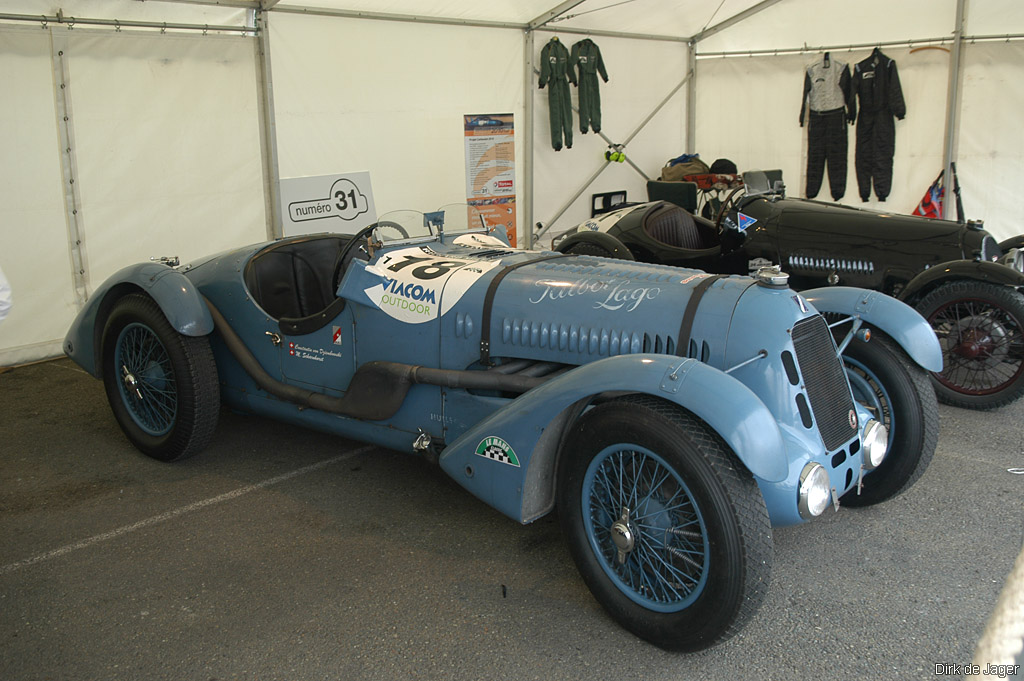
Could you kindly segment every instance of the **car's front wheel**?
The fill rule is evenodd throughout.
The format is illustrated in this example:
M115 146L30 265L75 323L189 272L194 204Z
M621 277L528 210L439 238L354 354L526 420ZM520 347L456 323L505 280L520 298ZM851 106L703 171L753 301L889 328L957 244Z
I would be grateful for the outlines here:
M914 484L930 463L937 443L938 429L938 410L936 398L927 372L919 366L893 341L877 330L873 330L870 342L855 337L844 351L843 358L847 374L855 399L869 409L873 417L888 428L888 447L886 456L878 468L865 475L860 494L855 488L844 495L842 502L850 506L866 506L876 504L898 495Z
M604 608L625 628L644 639L668 650L691 651L706 648L733 635L756 611L767 591L772 561L771 529L765 503L753 478L718 435L699 420L674 405L643 395L604 403L589 410L576 423L561 453L558 477L559 516L572 555L588 587Z
M955 406L977 409L992 409L1006 405L1024 396L1024 295L1010 287L968 280L943 284L923 298L916 307L934 329L943 352L943 370L932 374L938 400Z
M117 421L129 440L142 452L158 460L171 461L192 456L206 447L212 437L219 415L219 388L216 366L207 338L181 335L171 326L156 303L145 294L130 294L116 302L105 326L103 337L103 376L107 397Z

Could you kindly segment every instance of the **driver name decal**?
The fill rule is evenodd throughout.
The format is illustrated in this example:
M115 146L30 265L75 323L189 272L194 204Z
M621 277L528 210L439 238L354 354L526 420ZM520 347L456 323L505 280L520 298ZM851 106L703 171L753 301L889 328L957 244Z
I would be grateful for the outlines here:
M475 259L447 257L425 246L407 248L388 253L366 270L381 276L381 284L363 290L371 302L389 316L403 322L415 324L429 322L446 313L484 273L498 266L499 262L483 262Z
M538 304L546 300L557 300L582 296L594 298L592 308L597 309L631 312L637 309L644 301L656 298L662 290L657 287L637 287L628 280L605 280L583 279L572 283L558 281L542 280L535 282L535 286L541 288L540 292L529 299L531 303Z
M343 357L342 353L338 351L327 350L323 348L316 348L294 343L296 342L289 342L289 355L298 359L310 360L320 362L324 362L327 357L338 358ZM340 332L339 334L337 344L340 345Z
M520 467L519 460L511 446L502 438L494 436L484 437L475 450L476 455L516 467Z

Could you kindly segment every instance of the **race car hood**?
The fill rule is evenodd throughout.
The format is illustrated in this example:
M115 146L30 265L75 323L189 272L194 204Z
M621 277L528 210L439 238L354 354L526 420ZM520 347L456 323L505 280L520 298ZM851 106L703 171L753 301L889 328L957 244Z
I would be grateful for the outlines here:
M516 357L575 365L618 354L649 353L691 356L723 368L748 359L764 347L765 339L728 333L735 323L759 326L758 319L734 319L740 297L757 297L762 314L796 321L814 313L794 302L793 292L768 291L746 276L715 277L700 271L585 256L497 249L454 248L435 244L397 248L379 256L369 266L358 263L342 284L341 296L407 324L408 334L438 333L442 339L442 365L462 368L497 357ZM699 302L700 314L687 313L694 295ZM780 347L788 342L783 326L776 341Z
M832 236L854 236L860 239L875 238L889 242L933 242L946 245L958 245L963 226L955 222L873 211L832 203L809 200L777 199L758 197L743 203L741 212L761 220L773 220L782 229L793 229L823 231Z

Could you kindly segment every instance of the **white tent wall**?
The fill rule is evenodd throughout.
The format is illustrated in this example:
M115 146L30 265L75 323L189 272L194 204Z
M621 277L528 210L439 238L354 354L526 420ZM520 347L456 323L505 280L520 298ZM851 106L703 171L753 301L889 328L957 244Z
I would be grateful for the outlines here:
M88 264L87 281L90 291L121 267L157 256L179 256L182 262L266 237L267 231L264 203L253 39L231 36L88 33L76 30L68 45L81 197L83 244Z
M1024 127L1021 113L1024 109L1024 91L1020 87L1024 65L1024 42L990 42L965 45L962 106L960 117L957 169L961 185L966 218L984 220L985 228L999 240L1024 233L1024 226L1019 205L1024 175Z
M594 36L609 74L609 83L599 82L603 133L616 143L623 143L687 75L687 48L684 43ZM594 132L580 134L578 113L572 116L573 148L554 151L551 140L550 110L547 87L534 93L534 219L545 226L594 172L604 164L608 143ZM683 153L685 144L685 90L683 86L636 136L624 151L628 157L652 179L656 179L667 160ZM591 194L625 189L629 201L646 201L646 180L628 164L612 162L550 227L537 242L548 247L552 238L589 218L591 214ZM555 33L540 31L535 36L535 63L539 64L540 51ZM586 36L565 34L560 38L568 47ZM578 88L570 85L571 104L578 108ZM537 88L538 78L534 76L532 87Z
M11 284L14 304L9 317L0 326L0 366L19 363L59 353L62 339L76 310L75 297L65 215L59 145L57 137L50 34L35 27L0 27L0 92L8 93L4 100L11 102L10 93L17 93L17 106L0 106L0 147L4 161L0 165L0 266Z
M256 37L74 27L51 21L45 31L36 24L0 25L0 85L18 101L0 112L5 163L0 168L0 262L14 285L15 310L0 328L0 366L54 355L76 307L75 276L88 295L103 278L123 265L157 255L192 257L265 237L267 223ZM951 48L958 0L862 0L855 5L841 0L724 0L713 5L636 0L625 4L588 0L567 10L573 17L534 33L534 59L556 28L569 45L590 29L607 62L611 82L601 85L604 133L621 143L688 71L685 44L598 34L604 31L690 35L749 9L761 10L698 41L694 140L686 139L685 89L676 94L625 149L630 158L653 179L666 160L691 146L707 160L728 157L742 167L781 167L792 195L804 195L807 133L796 122L805 63L820 56L817 46L867 45L831 50L852 64L878 43L898 64L909 113L897 123L893 190L886 203L859 202L854 167L856 128L850 128L846 204L910 213L942 165L951 53L919 44L937 38ZM548 222L603 161L604 139L575 129L573 150L552 151L546 90L524 91L525 42L522 29L295 14L301 0L282 0L268 17L279 178L361 169L371 171L378 210L431 206L465 198L462 114L513 112L517 122L517 181L521 198L532 191L533 222ZM1024 136L1019 120L1024 43L1015 40L964 42L954 145L967 217L980 218L999 239L1021 232L1013 202L1023 178ZM246 26L255 4L233 7L189 1L65 0L51 4L28 0L0 0L0 12L34 16L62 9L65 16ZM326 7L524 24L551 9L540 0L486 4L446 0L425 6L418 0L319 0ZM644 180L626 164L612 164L572 203L539 243L589 217L591 193L626 189L631 201L645 198ZM964 35L1024 34L1020 0L966 0ZM68 96L74 158L62 161L60 93ZM67 90L62 92L52 39L66 47ZM711 53L759 50L773 53L715 58ZM532 187L524 187L527 157L534 159ZM530 99L534 124L532 146L525 123ZM519 206L519 233L527 229L527 205ZM72 265L80 252L83 273ZM827 178L819 198L828 199Z
M816 54L698 59L696 150L706 159L729 158L742 170L754 168L781 168L790 196L806 196L806 127L800 127L798 121L805 66L823 55ZM873 192L867 204L860 200L855 170L855 126L848 127L848 152L846 192L840 203L899 213L911 213L942 167L944 117L949 55L942 51L924 50L911 54L907 48L885 50L897 63L908 112L906 119L897 122L892 191L885 202L878 202ZM848 52L831 52L833 59L856 62L870 55L870 49ZM818 200L831 201L827 167Z
M762 55L698 58L695 149L710 157L731 157L741 168L782 167L789 194L804 197L806 184L806 129L797 126L804 65L823 56L814 47L904 42L908 44L882 47L897 63L908 111L905 120L897 121L892 193L883 204L872 195L865 205L858 196L855 166L856 127L850 127L847 189L841 203L897 213L911 213L942 168L952 42L957 6L956 0L865 0L854 5L836 0L782 0L752 17L697 43L698 56L710 53L783 50L811 45L811 49L798 55ZM967 42L963 46L963 77L955 127L959 139L954 152L967 219L984 219L986 228L1000 240L1022 232L1012 199L1015 187L1021 185L1024 138L1019 121L1023 95L1019 89L1024 63L1020 41ZM966 0L964 36L1024 34L1024 13L1018 0ZM871 48L836 49L831 53L852 65L868 56ZM925 49L912 43L947 37L943 44ZM827 173L818 199L830 200Z
M254 37L82 29L51 23L47 29L0 26L0 80L6 92L18 92L17 107L4 107L1 140L5 151L0 192L0 262L12 283L14 305L11 315L0 327L0 365L18 364L59 354L63 337L77 308L72 262L71 215L77 223L85 296L118 268L156 256L178 255L183 261L263 238L267 235ZM60 93L67 100L74 166L62 161Z
M525 137L523 129L523 35L517 30L271 13L269 18L272 71L280 178L369 170L378 214L397 209L432 210L442 205L466 200L463 114L515 113L516 134L517 186L521 188Z

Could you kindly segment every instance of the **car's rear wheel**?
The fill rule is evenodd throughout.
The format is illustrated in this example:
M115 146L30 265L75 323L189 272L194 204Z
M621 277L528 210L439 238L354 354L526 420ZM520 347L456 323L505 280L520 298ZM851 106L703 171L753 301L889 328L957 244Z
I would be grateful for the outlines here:
M917 309L928 321L937 334L943 354L943 370L932 374L938 400L955 406L977 409L992 409L1011 403L1024 395L1024 295L1010 287L965 280L944 284L930 293L917 304Z
M855 488L842 498L844 504L857 507L876 504L902 493L917 481L930 463L937 443L938 429L938 407L928 373L914 362L896 343L877 330L872 330L872 336L869 342L854 338L842 355L855 400L869 409L877 420L888 428L888 453L878 468L865 475L860 495Z
M219 389L216 366L207 338L183 336L171 327L157 304L145 294L130 294L116 303L105 325L103 337L103 376L107 397L118 423L130 441L145 454L162 461L172 461L192 456L206 447L212 437L219 415Z
M607 402L588 411L576 422L560 458L558 480L559 516L572 556L590 590L605 609L627 630L665 649L683 651L700 650L732 636L753 616L767 592L772 560L771 529L765 503L752 476L713 430L676 406L644 395Z

